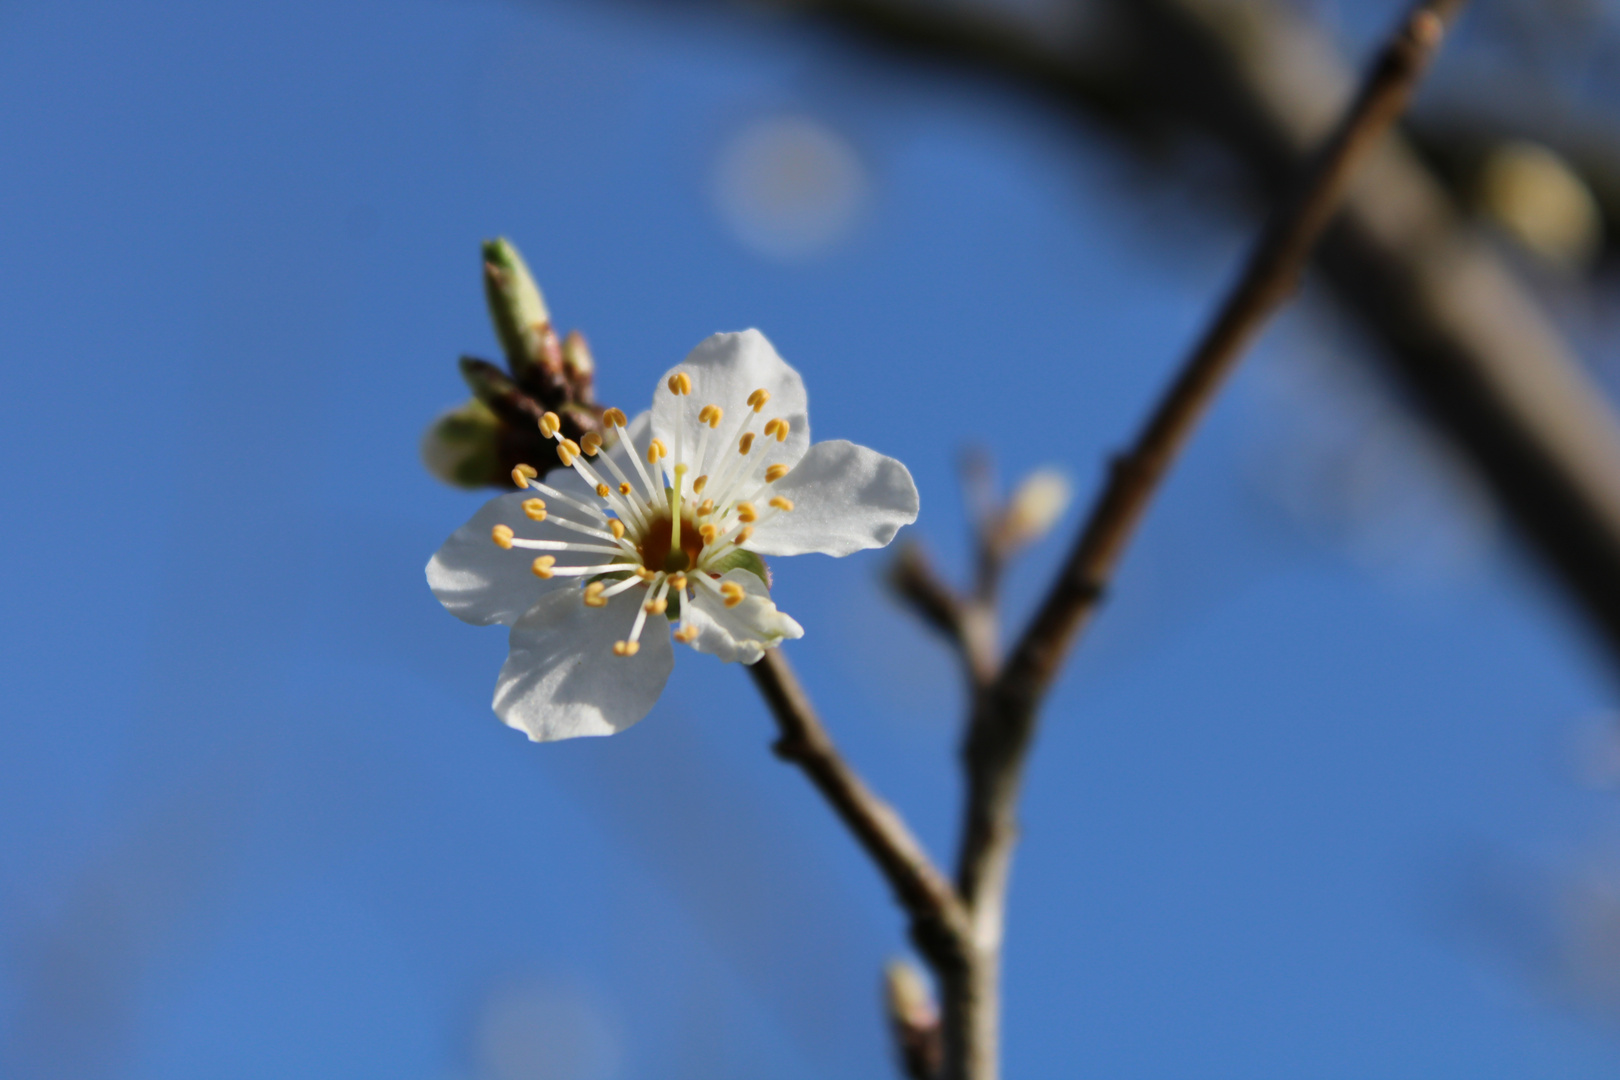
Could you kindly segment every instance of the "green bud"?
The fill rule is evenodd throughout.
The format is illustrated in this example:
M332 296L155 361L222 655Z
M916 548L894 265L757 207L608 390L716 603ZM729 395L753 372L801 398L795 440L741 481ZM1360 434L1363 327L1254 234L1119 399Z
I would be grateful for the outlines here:
M503 237L483 242L484 273L486 296L494 327L513 373L521 378L532 367L542 362L546 339L550 331L550 316L542 295L522 257L514 246Z
M476 488L492 483L492 478L502 475L498 447L499 422L491 410L474 398L459 408L444 413L429 425L420 444L421 458L427 470L440 480L459 487Z

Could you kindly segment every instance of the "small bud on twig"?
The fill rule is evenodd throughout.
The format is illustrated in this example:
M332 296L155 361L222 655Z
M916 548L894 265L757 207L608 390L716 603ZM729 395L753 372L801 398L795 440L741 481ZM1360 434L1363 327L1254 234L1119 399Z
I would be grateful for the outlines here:
M1006 555L1043 537L1062 517L1072 500L1072 486L1066 475L1054 469L1040 469L1027 476L1013 493L997 525L994 538L1002 554Z
M934 1080L944 1063L939 1012L926 979L915 965L905 959L894 959L885 968L886 1007L899 1053L902 1072L913 1080Z
M540 418L549 413L560 417L559 430L575 445L588 433L610 445L615 438L601 431L602 410L593 403L594 360L583 336L576 331L561 342L553 328L545 300L517 249L502 237L482 244L485 291L494 327L508 362L509 372L485 360L464 356L459 363L461 373L476 401L433 422L422 444L423 461L438 478L463 486L505 486L512 467L527 464L541 476L563 464L557 445L539 426Z

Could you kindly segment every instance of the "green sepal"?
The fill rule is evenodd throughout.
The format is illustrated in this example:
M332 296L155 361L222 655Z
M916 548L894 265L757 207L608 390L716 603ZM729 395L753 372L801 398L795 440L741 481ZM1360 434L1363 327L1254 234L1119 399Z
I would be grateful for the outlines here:
M770 572L764 560L753 551L737 548L707 567L708 572L723 574L733 569L742 569L755 575L764 585L768 591L771 584Z

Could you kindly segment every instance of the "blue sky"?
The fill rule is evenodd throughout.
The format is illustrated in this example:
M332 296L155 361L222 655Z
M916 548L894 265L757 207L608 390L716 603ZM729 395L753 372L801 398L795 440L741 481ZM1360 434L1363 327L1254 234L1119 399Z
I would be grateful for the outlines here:
M1248 229L1115 155L1113 145L1011 95L849 50L778 19L708 9L562 0L119 4L15 0L0 7L0 311L6 645L0 658L0 1072L39 1077L737 1078L889 1075L876 973L905 937L880 883L800 777L767 753L772 727L741 671L687 654L648 721L615 739L534 747L487 710L505 639L446 616L423 585L422 563L481 500L428 479L415 453L426 420L461 399L454 357L495 351L479 288L478 241L503 233L523 247L561 324L591 336L603 399L635 412L661 372L710 332L758 325L806 377L817 437L848 437L904 459L923 493L917 535L954 571L965 553L953 463L964 444L987 443L1010 474L1056 463L1088 493L1232 273ZM1310 289L1236 380L1154 507L1110 605L1052 698L1030 780L1008 942L1008 1076L1608 1076L1620 1043L1545 959L1564 942L1559 883L1588 873L1616 826L1611 794L1579 785L1576 750L1614 704L1605 662L1457 469L1367 375L1330 307ZM954 843L956 683L946 655L880 594L881 553L778 566L778 602L808 629L791 654L845 750L941 854ZM839 235L802 258L763 248L716 205L716 169L743 131L804 118L840 139L860 168L859 200ZM1009 612L1025 613L1062 550L1056 538L1036 547L1009 581Z

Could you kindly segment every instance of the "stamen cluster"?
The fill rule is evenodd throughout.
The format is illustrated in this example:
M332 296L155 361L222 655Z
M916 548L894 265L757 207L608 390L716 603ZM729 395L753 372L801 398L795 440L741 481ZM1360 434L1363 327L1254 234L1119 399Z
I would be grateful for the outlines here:
M673 637L689 645L699 636L689 601L702 589L731 609L744 601L745 589L733 581L719 581L724 572L751 561L763 572L763 565L746 547L757 525L794 510L792 500L770 491L789 471L787 464L765 464L763 449L770 441L785 442L791 426L785 416L763 417L772 395L760 387L732 411L741 416L721 436L727 409L708 403L698 413L697 431L686 431L683 409L676 409L672 447L651 436L644 448L635 445L624 412L610 407L603 415L604 426L624 444L633 478L603 449L603 438L591 432L577 442L562 435L559 417L549 411L538 420L542 436L555 440L558 458L592 488L599 502L577 497L541 481L532 467L520 464L511 473L515 485L540 494L523 502L524 515L536 522L546 521L585 537L577 541L520 538L508 524L494 525L491 539L501 548L548 552L534 557L531 571L540 578L587 577L581 600L587 608L604 608L614 596L639 588L646 593L627 635L612 646L615 656L635 656L649 615L680 623ZM693 394L691 375L678 371L668 377L666 386L677 399ZM556 552L589 557L584 562L559 565Z

